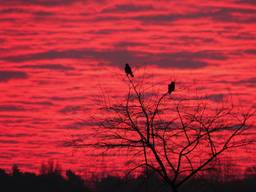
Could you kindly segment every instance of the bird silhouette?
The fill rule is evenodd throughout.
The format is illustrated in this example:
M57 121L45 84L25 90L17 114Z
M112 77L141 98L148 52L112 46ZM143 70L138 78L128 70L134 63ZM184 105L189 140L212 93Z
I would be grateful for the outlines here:
M173 80L168 86L168 93L171 94L175 89L175 83Z
M127 76L130 75L132 77L134 77L132 70L128 63L125 65L125 72Z

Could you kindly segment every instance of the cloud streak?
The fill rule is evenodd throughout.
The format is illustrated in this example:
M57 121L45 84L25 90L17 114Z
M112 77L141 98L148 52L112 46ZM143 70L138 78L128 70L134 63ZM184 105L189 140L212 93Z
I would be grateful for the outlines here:
M1 2L1 4L14 5L39 5L48 7L57 6L65 6L70 5L75 2L81 2L78 0L73 1L75 0L11 0L13 1L5 2Z
M24 72L20 71L0 71L0 82L4 82L9 81L15 79L26 79L28 78L28 74Z
M11 112L13 112L26 111L26 109L20 106L12 105L0 105L0 111Z
M38 53L6 57L5 60L15 62L28 62L41 60L41 61L53 59L90 59L92 58L101 62L103 61L110 65L117 66L126 62L140 63L141 64L145 63L151 65L155 65L160 67L169 68L199 68L207 66L207 62L203 61L203 60L207 59L215 61L218 60L225 60L226 58L222 53L215 51L210 51L188 52L161 53L153 53L139 52L124 50L115 49L109 50L99 50L83 49L78 50L52 51ZM72 68L61 65L52 65L25 65L20 68L35 68L39 69L62 70L72 70Z
M37 69L39 69L57 71L67 71L74 70L74 68L72 67L59 64L37 64L33 65L24 65L19 68Z

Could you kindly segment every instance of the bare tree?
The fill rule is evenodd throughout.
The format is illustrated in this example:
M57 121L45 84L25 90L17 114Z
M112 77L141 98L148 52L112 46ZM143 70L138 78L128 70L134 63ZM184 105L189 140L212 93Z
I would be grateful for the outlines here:
M150 169L156 172L169 187L173 192L177 192L182 185L197 174L211 168L211 162L229 149L240 147L252 142L244 136L244 132L249 128L249 124L248 120L254 115L250 112L242 113L237 113L232 105L228 108L225 104L220 107L214 108L202 102L197 102L193 104L185 102L177 102L173 105L174 101L168 92L161 94L148 94L137 84L128 77L128 92L126 98L120 103L104 107L108 114L107 118L101 119L99 135L97 136L103 139L94 146L110 149L116 148L118 149L129 148L131 152L138 157L142 157L143 161L137 162L136 166L130 168L130 172L140 168Z

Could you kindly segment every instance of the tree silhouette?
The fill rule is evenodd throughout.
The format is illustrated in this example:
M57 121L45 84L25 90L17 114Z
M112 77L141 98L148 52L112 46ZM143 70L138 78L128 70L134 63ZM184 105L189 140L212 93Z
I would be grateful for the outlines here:
M240 147L253 142L244 136L245 131L250 127L250 119L254 113L249 111L243 113L236 111L233 105L229 106L224 105L211 109L215 106L209 106L203 102L196 102L195 104L178 102L176 105L169 92L168 88L164 94L149 94L141 89L142 85L138 85L127 75L128 87L127 95L123 102L117 101L117 103L103 107L108 114L108 118L103 118L100 124L97 137L102 138L93 146L108 149L119 149L128 148L131 153L135 155L134 162L136 165L129 170L128 174L133 171L140 168L150 170L156 172L160 177L170 188L173 192L177 192L182 185L194 177L199 173L210 169L214 160L229 149ZM144 159L141 161L135 161L140 157Z

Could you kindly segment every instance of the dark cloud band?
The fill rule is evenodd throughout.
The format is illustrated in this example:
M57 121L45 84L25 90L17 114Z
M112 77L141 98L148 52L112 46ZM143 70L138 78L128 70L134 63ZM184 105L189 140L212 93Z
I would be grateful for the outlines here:
M0 71L0 82L4 82L14 79L24 79L28 78L28 77L27 73L19 71Z

